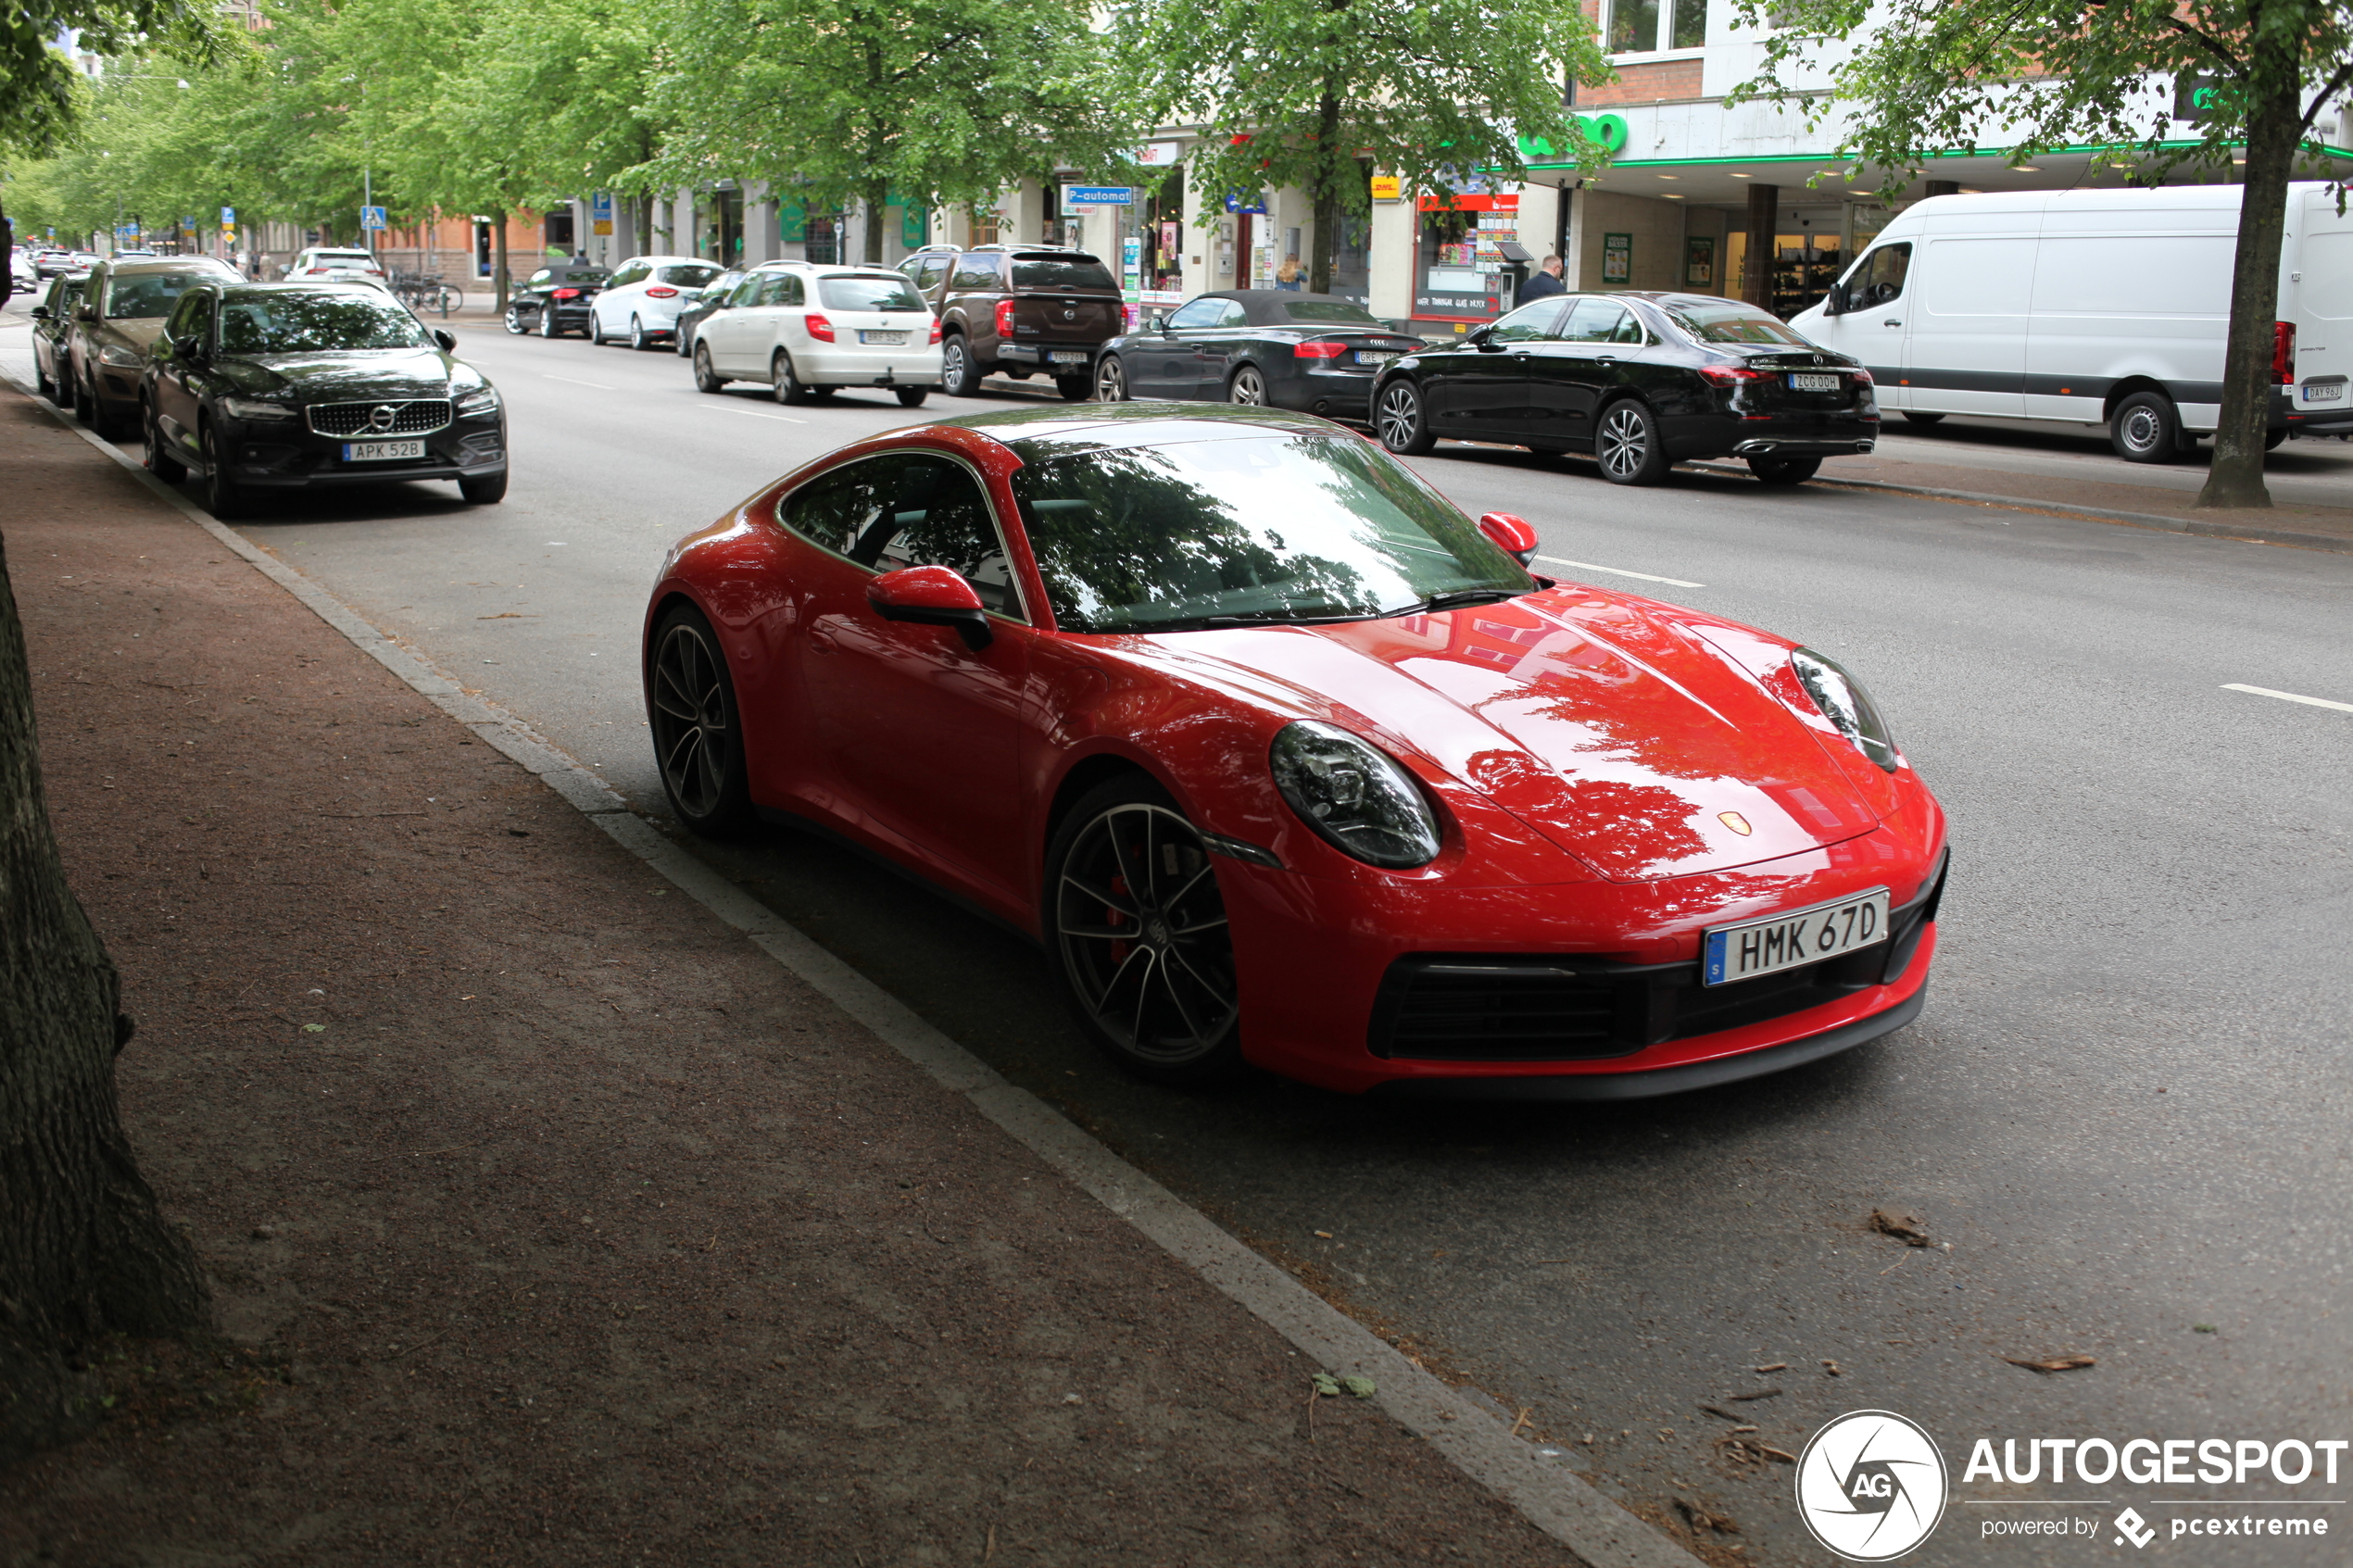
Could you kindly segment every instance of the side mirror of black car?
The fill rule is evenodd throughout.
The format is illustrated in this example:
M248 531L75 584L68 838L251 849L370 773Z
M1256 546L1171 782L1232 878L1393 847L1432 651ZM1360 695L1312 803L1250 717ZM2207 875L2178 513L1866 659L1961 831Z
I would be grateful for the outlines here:
M50 319L51 313L46 306L35 306L30 310L30 318L36 320L44 320Z
M1480 327L1468 335L1466 341L1473 346L1484 350L1495 347L1492 342L1492 329L1489 327Z
M457 339L454 333L445 329L434 329L433 332L435 341L443 350L454 352L457 346Z
M201 338L198 334L187 333L174 336L170 341L170 345L176 356L184 359L193 359L199 357L201 346Z
M94 307L88 305L82 305L76 307L74 314L74 320L84 322L95 322L100 319Z
M1152 330L1164 335L1168 334L1171 330L1167 318L1164 316L1154 318L1152 324Z

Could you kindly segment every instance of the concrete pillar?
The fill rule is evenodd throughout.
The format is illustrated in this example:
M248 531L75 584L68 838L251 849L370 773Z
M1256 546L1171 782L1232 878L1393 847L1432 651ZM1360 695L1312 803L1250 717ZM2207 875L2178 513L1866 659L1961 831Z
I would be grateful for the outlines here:
M1740 298L1768 310L1772 302L1772 268L1778 222L1778 186L1753 181L1749 188L1747 236Z
M1384 320L1403 320L1413 316L1418 258L1419 215L1416 194L1408 188L1401 200L1373 202L1368 240L1368 309Z
M1011 245L1035 245L1044 242L1045 194L1042 183L1034 180L1026 180L1003 194L1000 201L1000 243Z

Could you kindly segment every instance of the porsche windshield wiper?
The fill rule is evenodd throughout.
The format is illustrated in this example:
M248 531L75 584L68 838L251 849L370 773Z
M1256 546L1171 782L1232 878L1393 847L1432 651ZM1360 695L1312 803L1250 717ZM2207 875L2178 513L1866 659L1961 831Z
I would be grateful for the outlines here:
M1419 613L1426 613L1492 602L1517 596L1533 589L1491 587L1451 591L1432 595L1417 602L1380 612L1383 619Z
M1341 623L1377 619L1379 612L1358 612L1307 616L1214 616L1179 623L1182 626L1194 629L1227 629Z

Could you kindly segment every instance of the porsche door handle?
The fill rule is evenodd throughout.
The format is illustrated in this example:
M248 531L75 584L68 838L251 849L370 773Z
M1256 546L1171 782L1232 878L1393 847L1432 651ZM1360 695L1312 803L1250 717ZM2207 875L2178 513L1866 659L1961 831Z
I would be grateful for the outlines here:
M831 628L820 624L810 628L805 635L807 643L817 650L826 652L838 651L838 643Z

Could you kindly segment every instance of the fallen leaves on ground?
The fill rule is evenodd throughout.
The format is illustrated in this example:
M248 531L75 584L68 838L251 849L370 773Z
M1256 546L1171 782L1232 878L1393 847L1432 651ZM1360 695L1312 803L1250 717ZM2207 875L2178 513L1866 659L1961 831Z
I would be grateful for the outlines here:
M2095 1358L2085 1353L2042 1358L2023 1358L2004 1356L2000 1358L2010 1364L2045 1374L2095 1366Z
M1768 1460L1785 1463L1796 1463L1796 1456L1752 1436L1743 1435L1731 1435L1717 1439L1715 1447L1728 1456L1752 1463L1759 1463Z

